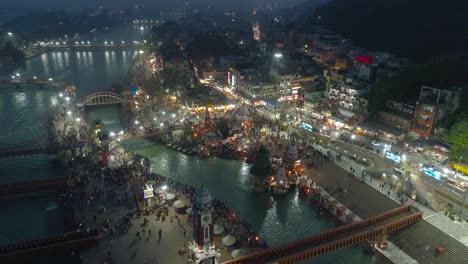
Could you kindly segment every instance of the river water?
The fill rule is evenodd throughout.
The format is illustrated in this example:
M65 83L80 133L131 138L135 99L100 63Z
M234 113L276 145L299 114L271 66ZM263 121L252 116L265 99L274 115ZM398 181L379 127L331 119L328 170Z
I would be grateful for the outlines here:
M274 245L326 230L335 226L337 220L327 217L317 218L315 211L298 198L296 192L284 197L273 198L267 194L256 193L252 189L252 177L249 173L249 165L238 161L215 159L201 160L144 140L135 140L124 143L125 147L149 158L152 163L151 168L153 172L162 174L189 185L198 187L205 186L214 197L223 201L237 212L241 218L250 223L270 245ZM78 97L108 88L112 82L120 80L125 74L131 64L135 51L70 51L50 52L28 61L25 66L10 73L6 77L17 72L26 77L35 76L73 82L77 88ZM20 143L46 134L45 121L51 108L59 99L54 92L39 90L33 87L26 87L18 91L8 87L0 87L0 145ZM2 213L0 220L0 243L35 238L63 231L60 209L54 196L28 196L20 198L0 199L0 209ZM57 170L54 165L52 156L32 156L4 159L0 159L0 183L57 176ZM373 258L365 255L360 248L352 247L314 259L311 263L373 263ZM87 120L101 119L106 130L120 130L117 106L107 106L87 109ZM141 30L133 28L99 37L99 41L131 41L141 35Z

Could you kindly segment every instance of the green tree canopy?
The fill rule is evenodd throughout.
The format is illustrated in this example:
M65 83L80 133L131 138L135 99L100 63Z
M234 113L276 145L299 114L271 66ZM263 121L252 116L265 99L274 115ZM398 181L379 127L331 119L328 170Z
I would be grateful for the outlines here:
M449 132L447 138L452 144L452 149L451 155L452 159L456 160L460 160L468 164L468 112L463 112L465 113L460 114L458 119Z

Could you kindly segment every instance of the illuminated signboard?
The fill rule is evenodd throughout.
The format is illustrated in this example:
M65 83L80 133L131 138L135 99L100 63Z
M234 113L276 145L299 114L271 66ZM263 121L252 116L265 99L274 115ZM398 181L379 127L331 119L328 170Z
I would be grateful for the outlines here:
M301 127L306 130L309 131L313 131L313 129L311 125L307 123L303 122Z
M372 63L373 61L373 59L371 58L366 57L362 56L358 56L360 57L356 57L356 60L363 63Z
M423 167L422 172L425 174L438 180L441 180L441 172L438 171L431 167Z
M153 197L154 195L153 189L154 190L152 186L148 184L146 184L144 189L143 191L143 195L144 199Z
M385 153L385 157L391 160L392 160L397 163L401 163L401 156L388 151Z

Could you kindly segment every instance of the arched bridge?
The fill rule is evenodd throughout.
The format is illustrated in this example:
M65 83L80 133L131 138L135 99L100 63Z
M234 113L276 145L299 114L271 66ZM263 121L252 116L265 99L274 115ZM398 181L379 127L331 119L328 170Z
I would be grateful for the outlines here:
M411 205L399 207L385 213L372 217L368 219L343 226L321 233L280 245L235 259L224 262L222 264L242 264L265 263L285 264L298 263L314 257L357 244L364 241L380 238L387 234L415 223L422 219L422 213L414 211Z
M23 258L34 257L39 253L48 254L68 252L68 250L88 247L97 243L100 238L99 231L95 229L87 232L85 231L80 231L65 233L40 239L19 242L0 246L0 259L1 263L30 263Z
M114 104L122 103L124 98L120 95L112 92L106 91L100 91L102 92L97 92L89 95L82 99L79 104L85 106L101 105Z
M48 191L51 190L63 188L68 186L68 177L56 177L52 178L27 181L10 183L4 184L0 184L0 196L15 195L32 192Z

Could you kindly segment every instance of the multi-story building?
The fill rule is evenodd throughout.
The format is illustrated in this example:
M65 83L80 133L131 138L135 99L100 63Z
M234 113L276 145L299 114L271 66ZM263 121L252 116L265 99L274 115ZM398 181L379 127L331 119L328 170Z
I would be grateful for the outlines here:
M438 121L444 119L447 115L456 111L460 106L461 88L453 88L445 90L437 89L425 86L422 86L419 99L417 100L412 125L412 132L419 134L420 136L429 137L432 135L434 127Z

